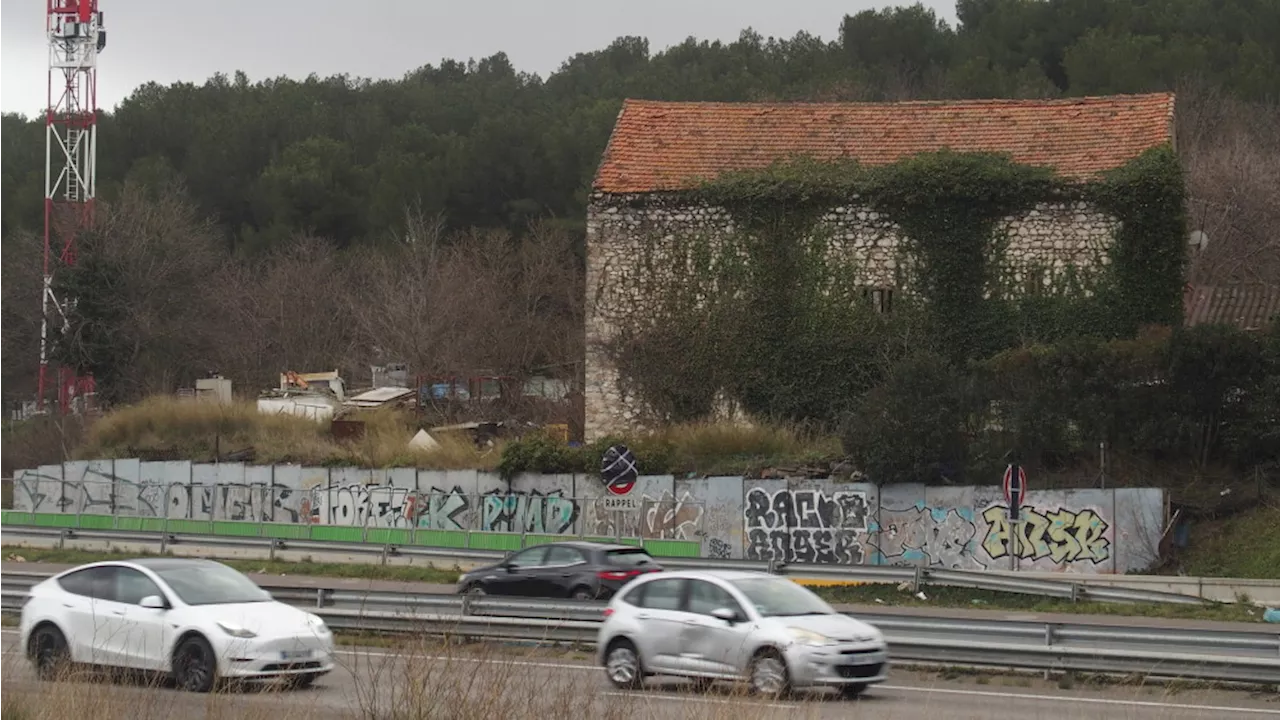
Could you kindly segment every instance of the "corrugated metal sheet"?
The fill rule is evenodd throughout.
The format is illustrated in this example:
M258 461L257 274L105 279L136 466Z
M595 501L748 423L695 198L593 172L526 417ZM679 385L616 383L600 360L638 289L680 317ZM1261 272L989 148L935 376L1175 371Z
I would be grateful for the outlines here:
M1280 315L1280 286L1271 286L1260 284L1213 286L1192 286L1187 293L1185 308L1186 324L1190 326L1205 324L1229 324L1245 330L1261 330Z

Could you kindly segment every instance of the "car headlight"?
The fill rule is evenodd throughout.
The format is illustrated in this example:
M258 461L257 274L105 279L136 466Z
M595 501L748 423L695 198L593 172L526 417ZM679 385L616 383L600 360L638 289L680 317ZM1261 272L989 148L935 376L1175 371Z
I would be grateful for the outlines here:
M238 638L251 638L256 637L257 633L242 627L228 623L218 622L217 624L219 628L229 635Z
M319 634L327 634L329 631L323 619L317 615L308 613L307 618L308 625L314 629Z
M793 639L798 642L810 645L826 645L834 642L832 639L819 633L799 627L789 627L788 629Z

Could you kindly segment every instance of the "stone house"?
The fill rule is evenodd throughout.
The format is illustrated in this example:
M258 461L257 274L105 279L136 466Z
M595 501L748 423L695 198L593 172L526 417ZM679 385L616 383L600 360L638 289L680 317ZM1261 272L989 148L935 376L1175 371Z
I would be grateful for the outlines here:
M679 192L728 171L762 169L777 161L803 155L818 160L853 159L866 166L888 164L917 153L949 149L960 152L1005 152L1021 164L1053 167L1061 177L1083 181L1122 165L1151 148L1174 142L1172 93L1053 100L991 100L885 103L716 103L627 100L622 107L595 177L588 207L585 333L584 424L586 440L638 427L644 413L619 385L618 375L601 348L617 327L615 318L639 305L630 294L639 243L654 243L677 232L714 233L730 230L729 214L719 208L682 206ZM1014 266L1061 269L1103 262L1118 221L1084 202L1059 203L1050 198L1021 215L1003 219L1009 245L1006 256ZM890 308L898 257L898 232L893 223L854 200L832 208L822 220L832 238L833 252L854 254L861 284L884 310Z

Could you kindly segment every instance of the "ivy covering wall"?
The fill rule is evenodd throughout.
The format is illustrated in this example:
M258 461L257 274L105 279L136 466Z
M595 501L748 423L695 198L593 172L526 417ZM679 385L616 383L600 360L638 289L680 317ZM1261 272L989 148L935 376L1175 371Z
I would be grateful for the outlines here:
M666 232L641 242L635 292L639 300L606 347L628 392L650 409L658 423L706 418L727 400L759 419L798 423L844 434L846 450L867 469L904 481L959 476L976 463L1001 463L1011 452L1071 454L1143 425L1130 416L1127 427L1097 425L1082 412L1054 414L1053 401L1039 406L1055 418L1041 431L1024 424L992 434L1003 411L1032 401L1014 400L1000 373L1017 351L1041 358L1086 351L1096 364L1119 356L1115 344L1130 341L1145 327L1181 325L1186 235L1182 172L1170 146L1150 150L1122 167L1085 182L1058 177L1050 170L1019 165L1002 155L943 152L921 154L880 168L796 159L759 171L727 174L674 197L654 198L666 207L717 207L732 221L719 231ZM1009 273L1003 222L1043 203L1081 203L1105 212L1117 220L1112 244L1091 268L1071 268L1031 293ZM886 215L897 228L896 292L891 312L876 311L857 282L857 253L833 251L832 231L823 218L847 205ZM1064 381L1046 370L1033 379L1020 375L1025 391L1038 399L1054 396ZM1131 360L1129 382L1170 375L1168 363ZM1260 340L1196 339L1196 343L1253 343L1254 357L1264 357ZM1176 342L1167 338L1154 354L1176 352ZM981 449L974 442L981 435L991 441Z

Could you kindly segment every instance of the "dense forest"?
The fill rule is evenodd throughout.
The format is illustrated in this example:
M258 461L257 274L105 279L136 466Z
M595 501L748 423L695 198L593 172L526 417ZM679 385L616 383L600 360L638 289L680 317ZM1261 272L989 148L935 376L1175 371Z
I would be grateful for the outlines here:
M827 41L807 34L775 40L746 29L735 43L688 41L656 53L643 38L623 36L602 50L573 56L546 79L518 71L504 55L423 66L398 80L373 81L345 76L251 82L242 72L215 76L203 84L145 85L100 119L99 195L104 202L99 227L83 239L81 268L64 280L80 301L74 332L58 352L99 376L106 399L125 402L218 369L249 388L270 384L278 371L339 367L362 378L370 361L405 360L422 373L570 371L581 358L581 234L590 181L624 97L682 100L890 100L992 97L1032 98L1178 90L1178 151L1191 193L1190 220L1215 240L1191 270L1205 280L1277 281L1280 190L1280 4L1271 0L959 0L954 28L920 5L848 15ZM40 119L3 116L3 386L6 403L32 397L39 330L39 250L45 141Z

